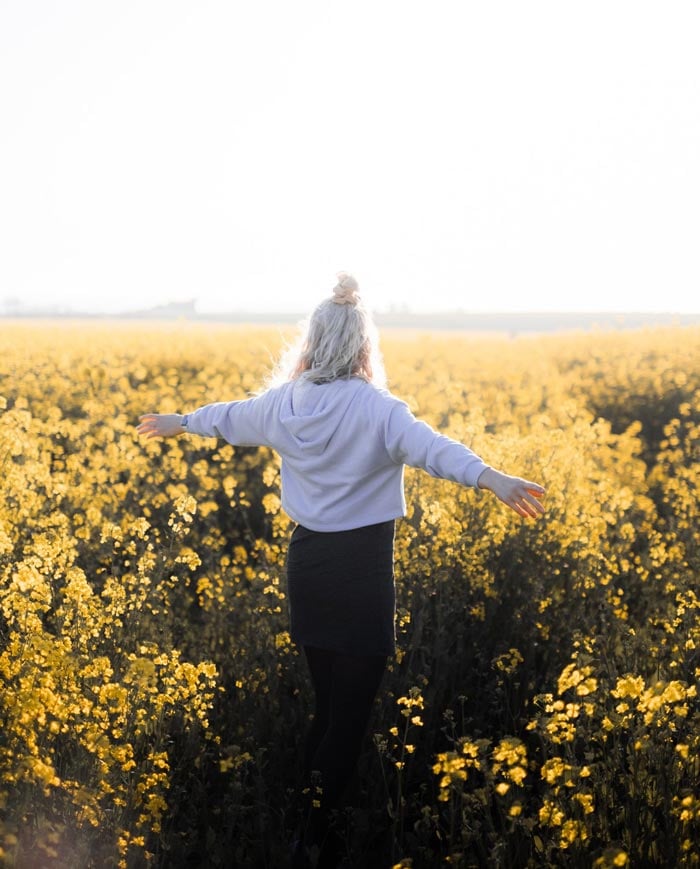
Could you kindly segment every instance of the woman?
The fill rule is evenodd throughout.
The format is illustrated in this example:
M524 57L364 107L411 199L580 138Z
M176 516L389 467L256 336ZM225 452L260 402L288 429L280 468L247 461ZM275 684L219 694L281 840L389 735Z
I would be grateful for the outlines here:
M429 474L490 491L522 517L535 517L544 512L540 500L545 493L541 485L494 470L466 446L440 434L414 417L405 403L383 388L384 375L373 323L358 294L357 281L346 273L340 273L331 297L322 302L311 315L299 345L280 364L278 382L248 400L209 404L189 414L144 414L137 430L146 437L170 437L185 433L221 437L233 445L270 446L281 455L281 507L296 522L286 558L292 640L304 649L316 698L315 714L305 745L305 768L308 779L315 770L320 780L305 844L321 845L331 810L337 809L356 764L372 706L388 657L394 650L394 596L393 557L394 521L405 514L403 471L405 464L425 469ZM319 864L332 865L329 846L325 847Z

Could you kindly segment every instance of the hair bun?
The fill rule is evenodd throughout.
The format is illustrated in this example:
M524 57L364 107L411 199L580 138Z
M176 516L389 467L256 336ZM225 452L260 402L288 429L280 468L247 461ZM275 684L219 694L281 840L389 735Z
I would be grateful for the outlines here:
M337 275L338 282L333 289L333 301L339 304L346 305L344 304L356 305L359 301L359 287L355 278L351 275L345 272L339 272Z

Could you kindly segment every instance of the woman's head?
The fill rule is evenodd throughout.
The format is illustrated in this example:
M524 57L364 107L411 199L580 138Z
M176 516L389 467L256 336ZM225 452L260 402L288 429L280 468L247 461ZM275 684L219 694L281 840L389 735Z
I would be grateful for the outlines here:
M329 382L336 379L357 376L381 386L386 385L383 364L379 353L377 335L371 316L362 303L357 282L353 276L344 272L340 272L330 297L319 304L306 322L300 341L286 356L287 379L302 379L317 383Z

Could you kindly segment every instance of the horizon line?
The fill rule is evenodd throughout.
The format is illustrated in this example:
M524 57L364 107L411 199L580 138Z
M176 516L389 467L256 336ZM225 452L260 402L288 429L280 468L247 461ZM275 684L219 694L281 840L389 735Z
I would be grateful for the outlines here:
M463 310L439 311L420 313L407 310L395 310L387 312L372 312L378 328L388 328L445 332L453 331L479 333L521 334L552 333L569 331L626 330L653 327L676 327L700 325L700 313L639 311L517 311L467 312ZM29 322L33 321L56 322L82 321L92 323L118 322L133 324L168 324L193 325L211 323L230 325L268 327L297 325L309 315L287 312L221 312L199 313L169 305L145 310L114 313L61 310L23 310L12 312L0 312L0 322Z

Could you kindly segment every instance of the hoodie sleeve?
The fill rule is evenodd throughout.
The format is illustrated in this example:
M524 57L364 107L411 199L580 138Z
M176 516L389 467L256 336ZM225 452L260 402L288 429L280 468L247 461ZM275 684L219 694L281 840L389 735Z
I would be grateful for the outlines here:
M222 438L232 445L241 446L271 446L268 435L269 423L269 392L258 396L244 400L212 403L201 407L188 415L187 431L201 436Z
M393 398L385 423L385 444L388 454L394 462L421 468L433 476L454 481L469 486L476 487L480 474L489 467L480 457L463 444L437 432L425 422L417 419L403 401Z

